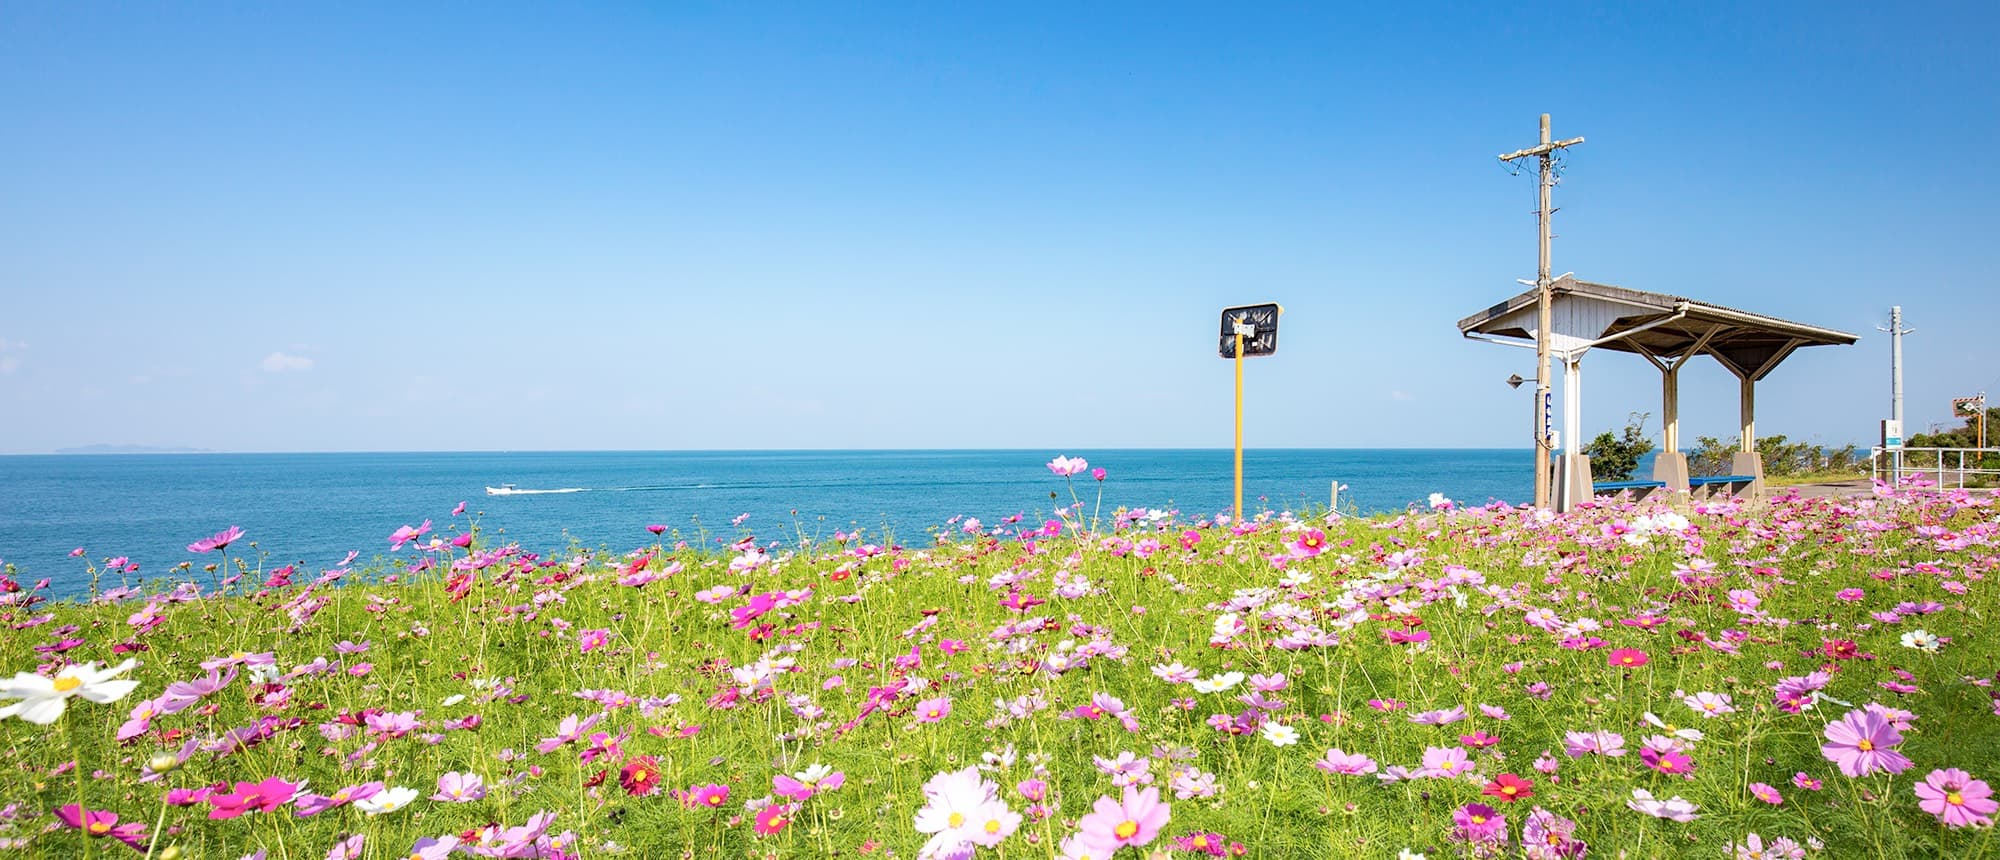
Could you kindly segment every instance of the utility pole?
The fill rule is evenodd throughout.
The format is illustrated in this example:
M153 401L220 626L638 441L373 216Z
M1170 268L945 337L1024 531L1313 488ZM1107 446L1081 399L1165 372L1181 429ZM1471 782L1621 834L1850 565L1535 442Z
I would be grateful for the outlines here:
M1892 417L1899 427L1904 427L1902 338L1904 334L1914 333L1914 329L1904 329L1901 306L1892 306L1889 328L1877 328L1891 335L1892 391Z
M1535 481L1535 506L1550 509L1554 504L1551 482L1550 457L1552 447L1547 416L1550 403L1551 357L1549 335L1552 324L1551 233L1551 192L1556 180L1553 161L1559 150L1585 142L1583 137L1559 141L1552 141L1550 130L1550 115L1545 113L1540 116L1540 140L1538 145L1499 156L1503 163L1531 157L1539 158L1538 236L1539 242L1537 289L1538 316L1535 340L1537 356L1536 395L1533 407L1536 416ZM1568 440L1568 444L1575 446L1576 440Z

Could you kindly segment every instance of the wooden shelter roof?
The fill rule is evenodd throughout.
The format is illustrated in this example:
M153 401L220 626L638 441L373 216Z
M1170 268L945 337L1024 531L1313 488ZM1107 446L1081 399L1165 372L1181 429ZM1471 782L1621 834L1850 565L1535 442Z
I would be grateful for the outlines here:
M1742 379L1760 380L1798 348L1821 345L1852 345L1859 339L1856 335L1676 296L1578 280L1566 275L1553 284L1554 303L1588 306L1590 313L1559 314L1552 343L1557 350L1598 348L1639 354L1654 360L1671 362L1697 351L1711 355ZM1492 340L1534 342L1537 293L1533 288L1457 322L1462 335Z

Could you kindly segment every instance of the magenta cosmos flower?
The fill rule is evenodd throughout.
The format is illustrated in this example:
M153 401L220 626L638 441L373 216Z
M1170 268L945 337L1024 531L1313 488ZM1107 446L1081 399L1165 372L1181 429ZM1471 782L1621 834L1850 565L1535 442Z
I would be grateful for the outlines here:
M1160 802L1157 788L1148 787L1141 791L1130 785L1123 788L1122 803L1102 796L1094 802L1093 811L1079 819L1078 826L1086 841L1112 846L1142 846L1153 841L1170 820L1170 807Z
M55 809L56 816L66 827L83 831L88 836L94 838L111 838L123 843L135 850L145 851L145 822L119 823L119 818L115 813L105 810L86 810L76 804L68 804Z
M1915 784L1914 789L1920 800L1920 808L1938 818L1940 822L1951 828L1992 825L1991 814L2000 809L2000 803L1991 799L1992 791L1986 782L1972 778L1966 771L1954 768L1931 771L1922 783Z
M1855 709L1839 720L1828 725L1824 731L1828 743L1822 745L1822 754L1849 777L1860 777L1878 772L1899 773L1912 766L1912 761L1892 748L1904 739L1891 723L1879 713Z
M271 777L259 782L236 782L232 793L212 793L206 799L211 808L208 818L217 820L233 818L252 811L270 812L291 801L306 784L303 780L297 783L289 783L278 777Z
M1642 650L1630 648L1622 648L1611 651L1606 659L1610 666L1616 668L1635 668L1645 666L1649 661L1649 655Z

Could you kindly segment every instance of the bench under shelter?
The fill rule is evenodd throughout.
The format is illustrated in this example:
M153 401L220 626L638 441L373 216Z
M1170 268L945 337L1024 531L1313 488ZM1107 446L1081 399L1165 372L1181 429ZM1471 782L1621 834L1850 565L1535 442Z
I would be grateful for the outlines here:
M1664 491L1762 496L1764 468L1755 447L1755 387L1800 347L1855 344L1856 335L1675 296L1583 281L1566 274L1552 283L1550 354L1563 373L1563 450L1554 460L1555 501L1559 510L1566 510L1601 493ZM1651 479L1592 484L1587 456L1581 454L1580 362L1593 348L1640 355L1661 371L1663 445L1655 458ZM1739 378L1741 435L1728 475L1692 477L1679 440L1678 375L1689 360L1705 353ZM1531 289L1459 321L1458 328L1464 337L1533 349L1538 335L1538 290Z

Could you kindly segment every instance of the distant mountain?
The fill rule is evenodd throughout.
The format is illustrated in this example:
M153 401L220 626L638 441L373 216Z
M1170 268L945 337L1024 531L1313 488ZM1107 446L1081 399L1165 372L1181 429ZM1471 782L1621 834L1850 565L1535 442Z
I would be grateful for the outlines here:
M215 453L210 449L176 446L158 446L127 444L94 444L83 446L57 449L54 453L67 455L86 454L92 455L137 454L162 454Z

